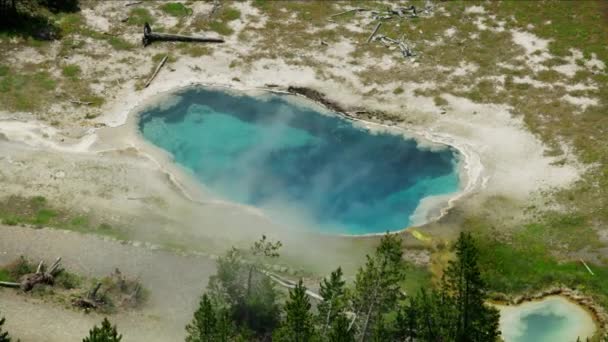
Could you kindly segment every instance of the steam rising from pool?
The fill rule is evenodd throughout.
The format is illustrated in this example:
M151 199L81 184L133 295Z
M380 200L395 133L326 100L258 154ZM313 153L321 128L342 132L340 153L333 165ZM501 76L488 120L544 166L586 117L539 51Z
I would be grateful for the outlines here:
M274 95L252 96L208 88L192 88L176 93L171 102L143 111L138 126L147 140L171 153L177 163L191 170L205 187L221 198L262 208L271 218L295 227L328 233L353 234L378 233L403 229L411 225L410 218L423 198L430 196L451 194L459 190L456 152L448 147L433 150L421 148L415 140L388 133L370 132L341 117L324 112L315 106L304 106L289 95Z

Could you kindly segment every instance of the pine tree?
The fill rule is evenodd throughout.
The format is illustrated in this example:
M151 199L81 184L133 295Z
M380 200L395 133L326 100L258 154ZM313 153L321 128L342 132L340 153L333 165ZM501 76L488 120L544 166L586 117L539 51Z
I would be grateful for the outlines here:
M354 330L350 326L350 320L344 314L340 314L335 317L330 328L331 328L328 334L327 339L328 342L355 342L355 337Z
M342 278L343 275L341 267L331 273L329 279L323 279L320 285L320 295L324 300L317 305L317 321L321 327L321 337L324 338L336 318L343 313L345 306L345 282Z
M400 306L395 321L395 340L410 342L416 340L417 336L419 315L418 310L418 299L412 296L407 304Z
M498 326L498 314L496 310L484 304L486 292L484 283L481 277L478 265L478 252L471 234L462 232L456 242L455 249L457 258L449 263L443 279L442 287L443 295L450 299L454 313L450 328L454 340L458 342L463 341L495 341L499 335Z
M365 266L359 269L356 276L354 292L352 299L359 329L359 341L368 340L374 327L383 314L390 312L394 310L401 295L400 288L400 284L403 279L403 268L401 244L402 240L396 235L391 235L387 233L382 239L373 256L367 256L367 261Z
M116 326L112 326L108 319L104 318L102 322L101 327L94 326L92 330L89 331L89 336L84 338L83 342L120 342L122 338L122 335L118 335L116 328Z
M299 342L307 342L313 340L315 333L313 323L313 317L310 312L311 306L308 296L306 293L306 288L303 284L301 278L297 285L289 293L289 298L285 305L286 317L285 321L283 325L276 336L276 340L280 341Z
M2 326L3 326L5 322L5 318L3 317L1 318L0 319L0 342L11 342L11 339L8 333L8 332L2 330Z
M192 322L185 327L188 334L186 338L186 342L212 342L216 341L217 325L217 321L214 308L207 294L204 294L201 299L199 307L195 313Z
M224 256L218 259L217 267L217 274L211 277L208 286L208 294L218 306L224 307L228 310L232 321L239 331L247 331L253 333L257 338L261 338L271 333L278 324L280 316L280 308L277 301L278 295L273 282L263 273L264 265L268 258L277 258L281 242L269 242L264 235L260 240L253 244L249 258L245 257L241 251L233 248Z
M216 340L219 342L226 342L233 341L236 334L236 330L231 315L229 311L225 309L219 311L217 315L216 330L217 331L216 336Z

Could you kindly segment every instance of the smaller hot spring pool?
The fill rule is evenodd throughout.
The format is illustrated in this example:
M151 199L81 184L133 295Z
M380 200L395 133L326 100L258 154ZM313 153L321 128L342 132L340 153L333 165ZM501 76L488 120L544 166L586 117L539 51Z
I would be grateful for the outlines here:
M459 191L457 152L449 147L432 150L419 146L416 141L396 134L371 132L342 117L324 111L312 103L302 104L303 100L290 95L277 95L268 93L258 96L251 96L226 90L197 87L181 91L170 96L166 103L143 111L140 116L139 127L145 139L172 154L175 161L191 171L207 189L220 198L261 208L272 218L279 222L319 232L337 234L365 234L399 230L410 226L412 216L423 199L433 196L452 194Z
M557 296L552 296L539 301L529 302L514 306L499 306L500 314L500 327L503 339L507 342L570 342L580 340L585 341L587 337L592 337L596 328L591 315L581 307L569 301L565 298Z

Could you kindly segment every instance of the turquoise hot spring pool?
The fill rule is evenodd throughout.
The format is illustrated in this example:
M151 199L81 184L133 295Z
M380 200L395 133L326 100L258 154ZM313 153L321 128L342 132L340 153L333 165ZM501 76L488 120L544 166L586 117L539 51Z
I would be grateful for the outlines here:
M219 198L261 208L267 216L285 224L323 233L357 235L400 230L412 225L412 216L423 199L431 196L452 194L459 191L458 152L449 147L431 149L422 147L417 141L400 134L385 132L373 132L338 114L329 112L313 103L291 95L266 93L256 96L220 88L194 87L175 92L165 104L145 108L139 115L139 129L146 140L170 153L176 162L192 172L203 186Z

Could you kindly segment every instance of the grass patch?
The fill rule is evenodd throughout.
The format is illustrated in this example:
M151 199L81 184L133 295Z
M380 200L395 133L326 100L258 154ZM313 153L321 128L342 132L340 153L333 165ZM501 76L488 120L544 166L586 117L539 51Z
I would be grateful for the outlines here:
M63 229L85 233L92 233L111 237L120 240L127 240L128 236L124 230L120 228L103 221L97 220L91 217L75 214L50 206L45 197L39 196L28 198L17 196L10 196L0 201L0 222L9 225L32 225L38 227L44 226L46 227Z
M207 46L188 44L190 45L185 45L182 47L180 47L180 51L183 53L192 57L199 57L207 55L209 55L212 53L212 49Z
M119 37L109 37L108 42L114 49L119 51L130 50L134 48L135 46L129 42Z
M589 264L596 276L592 276L578 260L561 260L554 256L555 252L546 240L551 234L546 228L538 225L528 225L510 235L506 236L502 228L492 228L492 223L480 218L469 218L464 222L464 226L476 233L480 252L480 265L484 277L492 291L510 294L522 294L535 292L559 284L582 291L595 297L604 306L608 305L608 294L604 285L608 283L608 266ZM575 217L573 222L565 223L569 225L577 225L582 223Z
M171 2L163 4L158 8L162 10L162 11L172 16L180 18L185 17L192 14L192 9L189 8L185 6L181 3Z
M81 70L80 66L72 64L71 65L67 65L62 68L62 74L67 77L72 78L76 78L81 74Z
M196 30L210 30L216 32L221 35L230 35L234 33L234 31L229 25L230 22L238 19L242 16L238 9L228 6L222 6L217 14L213 17L211 21L205 16L199 16L193 21L193 25Z
M55 90L57 85L57 81L48 71L18 71L4 67L3 76L0 76L0 102L6 110L25 111L32 111L37 109L42 105L46 103L51 92ZM31 95L36 93L36 97Z
M129 14L129 18L126 23L133 26L141 26L143 27L146 22L152 25L156 20L151 14L149 10L145 8L137 7L139 8L134 8L130 10Z
M8 66L4 65L0 65L0 77L8 75L9 71L10 70Z
M11 282L15 280L11 277L11 276L8 270L1 268L0 269L0 281Z

